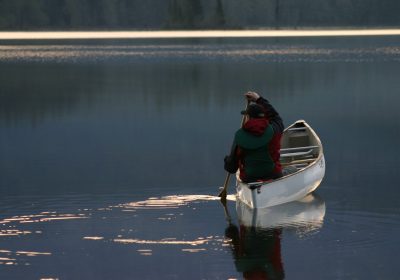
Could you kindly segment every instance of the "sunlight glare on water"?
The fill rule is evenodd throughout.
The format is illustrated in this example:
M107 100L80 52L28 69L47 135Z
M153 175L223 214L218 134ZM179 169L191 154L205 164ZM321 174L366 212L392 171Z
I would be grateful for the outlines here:
M175 195L173 196L166 196L158 198L154 197L148 199L144 201L132 202L123 204L116 207L121 207L125 210L138 209L152 209L156 208L160 209L177 208L191 204L196 203L203 201L219 201L220 197L216 196L204 195ZM236 201L236 195L228 195L226 200Z

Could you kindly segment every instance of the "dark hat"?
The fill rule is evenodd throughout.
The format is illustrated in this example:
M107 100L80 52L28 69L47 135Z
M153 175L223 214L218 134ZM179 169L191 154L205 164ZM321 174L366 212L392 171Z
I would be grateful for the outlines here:
M252 118L262 118L265 116L263 108L260 105L256 104L252 104L248 106L246 110L242 111L241 112L242 115L248 115Z

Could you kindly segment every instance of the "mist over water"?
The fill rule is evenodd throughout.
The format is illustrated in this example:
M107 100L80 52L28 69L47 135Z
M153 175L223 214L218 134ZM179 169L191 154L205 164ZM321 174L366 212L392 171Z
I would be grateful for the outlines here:
M400 43L398 35L373 37L253 38L223 38L157 39L0 41L0 278L20 279L29 274L34 278L143 279L242 279L253 269L272 265L275 274L286 279L324 279L353 278L396 279L398 252L395 245L400 229L396 177L399 164L400 116L398 105ZM246 105L242 96L249 89L266 96L279 111L287 126L297 119L305 119L319 135L323 143L327 165L325 177L315 196L262 213L256 217L238 204L232 195L225 210L216 196L225 176L221 161L229 150L233 135L240 123L240 111ZM249 259L239 253L238 248L246 248ZM234 195L234 181L230 182L229 192Z

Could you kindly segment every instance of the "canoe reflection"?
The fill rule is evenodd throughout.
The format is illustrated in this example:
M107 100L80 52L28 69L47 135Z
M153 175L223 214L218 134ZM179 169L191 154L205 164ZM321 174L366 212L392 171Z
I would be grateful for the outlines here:
M323 199L313 193L300 200L267 208L258 209L254 210L237 200L236 206L236 210L240 224L242 225L267 229L274 228L283 228L294 227L298 230L301 230L303 233L312 230L320 228L322 226L325 213L325 203Z
M296 229L296 233L304 234L322 227L325 210L325 203L321 198L314 195L309 195L302 200L264 209L251 209L238 200L236 203L236 209L240 226L236 226L232 221L226 208L227 219L229 224L225 231L225 235L230 241L236 268L238 272L243 273L244 279L284 279L284 268L281 255L281 245L282 231L288 229Z

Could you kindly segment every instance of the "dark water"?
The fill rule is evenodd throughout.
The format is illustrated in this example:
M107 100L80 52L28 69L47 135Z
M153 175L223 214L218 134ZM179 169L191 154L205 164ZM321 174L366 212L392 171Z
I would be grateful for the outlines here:
M397 177L400 164L400 93L400 37L357 37L254 39L193 39L94 41L0 41L0 279L8 279L358 279L398 279L400 219L399 194ZM240 122L239 112L244 106L242 94L249 90L257 91L269 99L280 112L287 125L298 119L305 119L318 133L324 145L327 168L324 180L314 196L253 215L235 203L232 195L225 210L216 196L225 176L221 160L228 151L233 134ZM232 180L229 193L234 194L234 184Z

